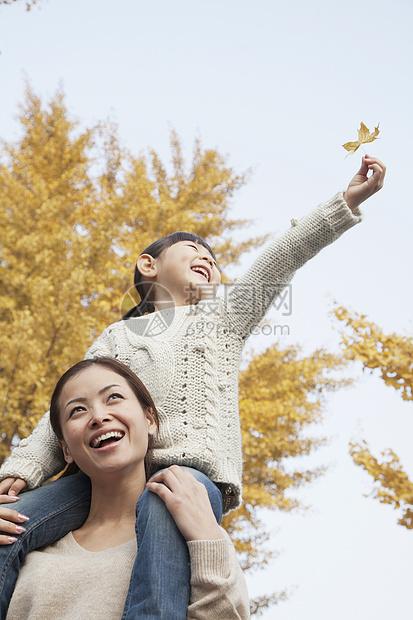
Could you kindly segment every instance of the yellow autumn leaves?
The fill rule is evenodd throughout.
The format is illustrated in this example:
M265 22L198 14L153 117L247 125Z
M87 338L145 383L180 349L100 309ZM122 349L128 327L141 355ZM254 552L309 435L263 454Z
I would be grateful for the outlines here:
M377 139L379 132L379 123L372 133L362 121L360 127L358 131L358 140L353 142L348 142L342 145L348 152L349 155L355 153L362 144L372 142Z
M351 313L343 307L336 307L335 312L337 319L345 325L341 332L342 343L345 355L349 360L357 360L361 362L364 369L374 371L386 385L394 389L406 401L413 401L413 340L409 335L387 334L378 326L364 316L356 313ZM367 441L353 441L350 445L350 453L355 464L365 470L370 476L373 482L371 495L382 503L389 504L399 511L398 523L408 529L413 529L413 483L401 464L397 455L390 449L385 449L378 458L371 452Z

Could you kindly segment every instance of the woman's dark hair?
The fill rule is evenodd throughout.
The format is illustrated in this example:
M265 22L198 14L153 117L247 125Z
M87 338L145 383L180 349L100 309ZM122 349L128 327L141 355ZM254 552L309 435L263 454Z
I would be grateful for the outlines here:
M108 357L102 357L83 360L77 363L66 371L60 378L57 383L51 398L50 409L50 421L53 430L59 440L63 440L63 434L61 425L59 400L64 387L69 380L76 376L84 370L94 366L101 366L114 372L125 379L132 391L135 395L143 409L151 409L152 415L157 428L159 431L159 417L153 400L147 389L140 379L127 366L115 359ZM151 474L152 450L153 436L148 436L148 449L145 459L145 472L148 480ZM71 463L65 470L62 476L70 475L78 472L79 468L75 463Z
M181 241L190 241L203 246L210 253L214 260L216 260L215 254L207 242L200 236L182 231L178 231L168 236L164 236L151 244L142 251L140 255L148 254L153 258L158 258L163 251L175 244ZM124 320L133 317L143 316L144 314L154 312L155 308L151 299L150 291L146 283L142 281L142 275L135 265L134 281L134 285L142 301L126 313L121 319Z

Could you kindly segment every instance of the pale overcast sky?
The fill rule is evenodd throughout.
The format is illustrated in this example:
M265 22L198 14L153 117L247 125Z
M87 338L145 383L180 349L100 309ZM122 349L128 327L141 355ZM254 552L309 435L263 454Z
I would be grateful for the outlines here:
M190 157L193 140L199 134L205 147L217 147L237 170L252 168L252 179L234 200L233 217L254 217L255 225L242 235L284 230L293 216L299 216L346 185L361 163L358 153L346 158L342 143L355 139L361 120L371 128L380 121L380 139L369 146L368 152L382 159L389 168L384 190L364 205L365 221L300 271L293 283L293 311L290 317L271 317L288 325L290 333L283 342L300 343L307 353L321 345L336 351L337 338L329 312L334 300L362 312L389 331L412 332L410 269L412 263L410 182L412 159L412 46L413 6L411 0L312 0L39 0L39 6L26 13L23 0L11 6L0 6L0 137L8 141L18 137L17 104L23 100L24 76L45 101L62 83L70 113L86 126L110 116L118 122L122 140L134 153L152 146L168 161L170 128L175 128L183 141L185 153ZM383 620L408 614L412 603L410 568L412 533L397 525L397 512L362 495L370 489L370 479L351 463L347 445L351 438L367 437L376 452L391 446L413 477L413 415L411 403L404 403L376 379L357 372L358 385L329 398L327 421L322 431L331 437L331 444L304 463L331 465L328 475L299 494L313 509L306 517L271 513L264 516L272 534L271 546L282 551L278 560L248 579L251 596L289 587L291 599L263 615L266 620L349 620ZM277 339L269 336L248 343L258 351ZM250 262L252 254L244 259L239 271Z

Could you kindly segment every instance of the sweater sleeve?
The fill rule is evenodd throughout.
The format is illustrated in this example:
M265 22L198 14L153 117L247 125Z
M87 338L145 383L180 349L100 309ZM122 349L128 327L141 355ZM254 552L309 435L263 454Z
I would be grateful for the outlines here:
M29 437L21 440L18 446L12 449L11 455L5 460L0 469L0 479L11 477L21 478L26 481L28 490L33 489L41 485L47 479L55 475L64 468L65 464L62 452L59 446L55 435L50 424L49 411L41 419Z
M18 446L12 449L10 456L5 460L0 469L0 480L9 477L21 478L26 481L28 490L36 488L42 484L48 479L61 471L65 465L64 458L50 423L49 412L47 412L40 420L33 432L26 438L21 440ZM90 347L84 359L92 357L112 356L112 347L106 329Z
M292 279L296 271L322 249L336 240L346 231L362 220L360 210L351 211L340 192L327 202L323 203L301 219L292 221L292 227L269 245L243 276L236 280L235 284L230 287L227 297L227 310L232 329L245 339L250 335L252 329L258 325L274 301Z
M210 541L191 541L187 543L189 548L191 567L191 595L188 609L187 620L214 620L218 618L228 620L246 620L250 618L249 598L244 576L237 560L235 550L226 532L222 530L225 539Z

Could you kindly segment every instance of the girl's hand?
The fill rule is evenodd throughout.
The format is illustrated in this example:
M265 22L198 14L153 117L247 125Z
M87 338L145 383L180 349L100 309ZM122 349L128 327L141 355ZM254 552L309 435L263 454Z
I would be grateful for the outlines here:
M178 528L186 541L203 540L218 540L224 537L212 510L206 489L202 483L196 480L192 474L176 465L172 466L154 475L148 482L146 486L150 491L155 493L164 501Z
M18 535L25 531L25 529L21 524L28 520L29 518L19 513L15 510L10 509L0 506L0 545L6 545L11 544L17 540L16 535ZM4 496L0 496L0 500L1 502Z
M26 487L26 482L19 478L14 478L10 477L6 478L0 482L0 503L8 503L14 501L16 501L18 493Z
M382 188L386 171L384 164L379 160L366 155L362 159L361 168L351 181L347 189L344 193L344 198L351 210L354 211L360 204ZM372 176L367 176L369 171L372 171Z

